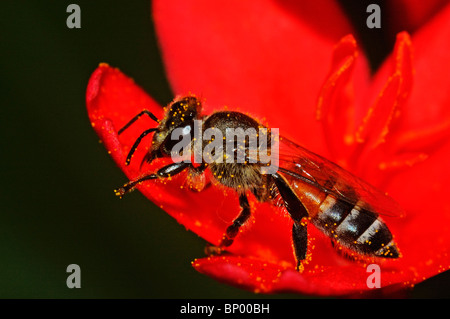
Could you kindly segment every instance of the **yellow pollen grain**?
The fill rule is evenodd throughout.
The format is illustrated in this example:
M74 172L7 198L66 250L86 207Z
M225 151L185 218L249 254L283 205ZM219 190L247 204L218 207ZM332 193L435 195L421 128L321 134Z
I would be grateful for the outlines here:
M344 143L347 145L352 145L354 143L354 139L353 135L350 135L348 134L344 136Z

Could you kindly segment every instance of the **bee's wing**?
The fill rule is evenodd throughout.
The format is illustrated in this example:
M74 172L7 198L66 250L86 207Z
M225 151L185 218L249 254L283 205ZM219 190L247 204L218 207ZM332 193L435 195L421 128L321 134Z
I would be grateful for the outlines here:
M351 204L370 211L377 214L383 215L400 217L404 215L403 209L398 203L384 193L339 166L320 156L311 152L289 140L280 136L279 157L279 171L284 174L301 180L315 186L323 191Z

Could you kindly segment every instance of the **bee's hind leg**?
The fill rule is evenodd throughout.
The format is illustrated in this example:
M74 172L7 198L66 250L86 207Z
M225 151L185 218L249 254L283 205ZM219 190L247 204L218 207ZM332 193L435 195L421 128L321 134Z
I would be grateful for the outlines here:
M309 215L306 209L287 183L284 178L277 174L273 174L272 177L280 195L284 202L284 206L293 220L292 236L294 249L294 253L297 263L296 268L299 272L301 269L301 262L306 259L307 247L307 225L306 221Z

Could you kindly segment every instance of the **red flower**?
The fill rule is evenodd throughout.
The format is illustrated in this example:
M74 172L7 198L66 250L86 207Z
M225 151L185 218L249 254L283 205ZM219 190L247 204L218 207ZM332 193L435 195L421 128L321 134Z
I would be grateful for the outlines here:
M169 79L176 95L192 92L204 98L204 113L208 114L225 106L251 114L307 148L326 157L390 194L406 211L405 218L385 218L402 254L400 259L381 262L381 285L408 287L449 268L450 204L445 201L450 192L446 186L450 173L447 163L450 153L450 117L447 70L449 66L450 6L446 6L431 19L432 13L443 6L434 2L420 19L409 13L407 24L417 29L412 38L406 33L398 34L395 49L371 79L364 55L360 53L353 36L344 36L353 30L333 1L292 2L267 0L235 3L220 7L215 1L154 1L154 16ZM290 235L292 222L289 217L269 204L261 204L251 200L252 217L227 251L232 254L199 259L193 262L195 269L219 280L260 292L294 291L308 294L331 295L348 294L368 290L366 264L349 261L335 252L328 239L313 227L309 226L309 251L311 256L301 273L295 271ZM161 119L164 110L120 71L103 64L93 74L87 87L87 106L91 123L113 158L129 179L135 179L147 171L161 167L161 160L154 161L149 167L139 168L140 160L132 161L130 166L125 166L126 155L139 134L156 123L143 117L118 137L117 131L142 109L148 109ZM137 187L140 191L186 227L213 244L218 244L224 232L239 211L237 195L230 190L212 186L199 193L184 188L185 175L181 174L166 181L149 181ZM150 140L145 140L134 154L139 159L144 156ZM408 11L414 13L419 5L410 5Z

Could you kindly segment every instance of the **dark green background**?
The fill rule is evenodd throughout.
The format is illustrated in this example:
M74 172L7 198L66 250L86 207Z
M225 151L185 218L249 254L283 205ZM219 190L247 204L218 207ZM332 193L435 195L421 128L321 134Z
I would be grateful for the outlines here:
M204 241L180 225L136 191L120 201L113 195L113 189L126 181L123 173L115 166L90 126L85 109L85 88L90 75L101 61L117 67L131 77L162 105L173 99L164 74L152 25L149 1L76 1L81 7L81 29L67 29L66 24L66 8L72 1L54 1L2 1L0 5L0 102L1 159L0 220L0 298L209 298L294 297L298 295L258 295L219 283L196 272L189 263L196 258L203 256ZM412 293L412 297L449 297L449 275L443 274L417 286ZM68 289L66 285L66 267L73 263L80 265L82 289ZM365 8L347 8L356 17L365 13ZM373 59L375 65L387 51L382 49ZM375 46L381 48L390 46L385 43ZM380 37L380 32L369 35Z

